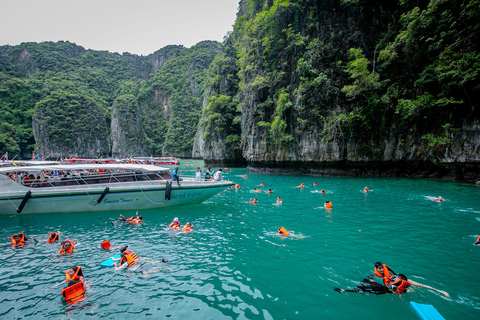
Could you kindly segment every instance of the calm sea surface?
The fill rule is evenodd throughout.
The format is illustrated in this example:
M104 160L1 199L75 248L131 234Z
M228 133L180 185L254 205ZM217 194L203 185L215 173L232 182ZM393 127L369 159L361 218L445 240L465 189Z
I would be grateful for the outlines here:
M383 178L332 178L249 174L246 169L235 168L223 177L241 185L237 191L232 188L198 205L141 211L145 224L138 226L112 226L111 220L134 212L77 213L0 216L0 230L3 258L0 267L0 319L40 318L59 319L130 319L134 318L174 319L418 319L409 302L432 304L447 319L480 319L480 247L471 245L480 234L480 188L473 185L455 182ZM376 260L385 263L398 273L404 273L411 279L449 293L449 298L431 290L415 287L401 296L394 294L379 295L333 292L332 287L351 288L371 274ZM145 264L145 268L162 268L150 274L121 271L100 267L100 263L113 254L97 247L105 238L118 245L128 245L138 255L155 260L167 259L169 263ZM64 272L73 265L82 265L89 287L86 300L70 306L61 300L60 292L63 285L46 290L64 280ZM66 237L79 242L73 255L59 257L57 253L60 245L44 243L48 233L59 230ZM9 236L22 231L40 241L23 248L10 248ZM188 221L194 224L195 230L188 234L170 231L167 227L174 217L178 217L182 225ZM182 167L182 174L192 174L199 161L191 161ZM275 234L281 225L293 233L295 237L284 238ZM322 207L327 199L334 204L329 212ZM273 194L253 192L256 187L263 191L272 188ZM442 204L432 201L437 195L446 199ZM283 204L275 205L277 195L283 199ZM250 198L258 198L258 204L248 204ZM361 192L366 185L372 192ZM294 188L303 182L306 188ZM311 186L317 180L318 187ZM325 188L326 194L318 193Z

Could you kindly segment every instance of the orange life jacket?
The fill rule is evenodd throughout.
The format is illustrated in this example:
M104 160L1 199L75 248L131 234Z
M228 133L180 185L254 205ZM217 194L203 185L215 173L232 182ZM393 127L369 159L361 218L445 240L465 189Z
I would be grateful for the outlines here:
M332 208L332 203L330 202L326 203L325 204L325 208Z
M390 282L392 278L392 274L390 274L389 268L387 265L383 264L382 264L384 272L383 276L375 267L374 269L374 273L378 276L382 278L383 278L384 284L386 285L390 284Z
M72 253L74 248L74 244L76 244L76 242L69 239L65 239L62 243L60 248L59 253ZM66 242L70 243L70 245L69 247L65 252L63 248L64 243L68 243Z
M364 188L363 190L364 192L368 192L371 191L367 188Z
M136 218L132 218L134 219L128 219L130 224L138 224L143 223L143 220Z
M326 193L326 191L322 190L321 189L320 193Z
M108 249L107 250L111 248L111 244L110 244L109 240L106 240L101 243L101 247L104 249Z
M67 284L69 280L80 280L79 276L80 277L83 277L83 271L81 267L80 266L76 266L76 270L74 274L70 277L68 272L70 269L65 272L66 283L67 281Z
M134 267L138 266L136 262L137 261L139 257L134 253L130 250L126 250L125 254L121 259L119 264L122 265L126 262L127 263L129 267Z
M178 229L180 226L180 224L177 220L176 222L172 222L170 225L170 228L174 229Z
M79 281L79 282L72 285L66 288L62 289L61 294L65 299L66 303L73 304L83 299L86 295L86 294L83 281Z
M54 232L50 232L47 240L46 241L46 242L51 243L52 243L56 242L59 238L59 237L58 233ZM51 235L53 234L55 235L53 239L50 239L50 235Z
M278 202L276 203L280 203L284 202L280 199L276 201Z
M194 227L191 223L190 226L184 225L186 226L183 226L182 230L186 232L190 232L193 228Z
M25 245L25 241L28 240L25 235L24 233L18 233L20 234L16 234L10 237L12 245L13 246L21 246ZM17 235L20 235L21 237L21 239L17 241L13 238Z
M412 285L407 281L404 280L400 280L390 284L397 286L396 287L396 290L392 292L394 293L399 294L405 293L407 291L406 289Z
M290 232L289 234L288 232L284 227L280 227L279 229L279 233L283 235L284 236L290 236Z

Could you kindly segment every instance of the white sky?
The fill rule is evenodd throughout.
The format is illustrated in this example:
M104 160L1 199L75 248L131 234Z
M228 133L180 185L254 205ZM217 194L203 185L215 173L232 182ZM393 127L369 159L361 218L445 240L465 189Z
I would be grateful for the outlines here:
M17 45L23 42L64 41L73 42L88 49L103 50L120 53L127 52L140 55L148 55L168 45L174 44L189 47L203 40L215 40L221 42L228 31L233 31L239 0L78 0L0 0L0 45Z

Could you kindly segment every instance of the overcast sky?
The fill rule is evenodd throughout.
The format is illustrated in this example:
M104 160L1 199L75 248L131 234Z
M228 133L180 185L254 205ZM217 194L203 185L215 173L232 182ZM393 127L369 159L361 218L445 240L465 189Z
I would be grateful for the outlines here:
M17 45L23 42L64 41L73 42L88 49L103 50L120 53L127 52L140 55L148 55L168 45L179 44L189 47L203 40L215 40L221 42L228 31L233 31L239 0L78 0L0 0L0 45Z

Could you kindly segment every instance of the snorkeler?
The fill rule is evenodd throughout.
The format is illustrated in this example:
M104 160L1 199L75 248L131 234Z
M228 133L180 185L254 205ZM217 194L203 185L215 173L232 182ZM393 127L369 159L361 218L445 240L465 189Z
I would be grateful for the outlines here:
M334 290L340 293L347 292L355 292L362 293L367 292L379 295L380 294L392 293L399 294L405 293L411 285L406 276L402 274L397 274L392 280L392 281L385 285L382 285L375 282L371 282L367 279L363 279L363 285L358 286L347 290L338 288L334 288Z

